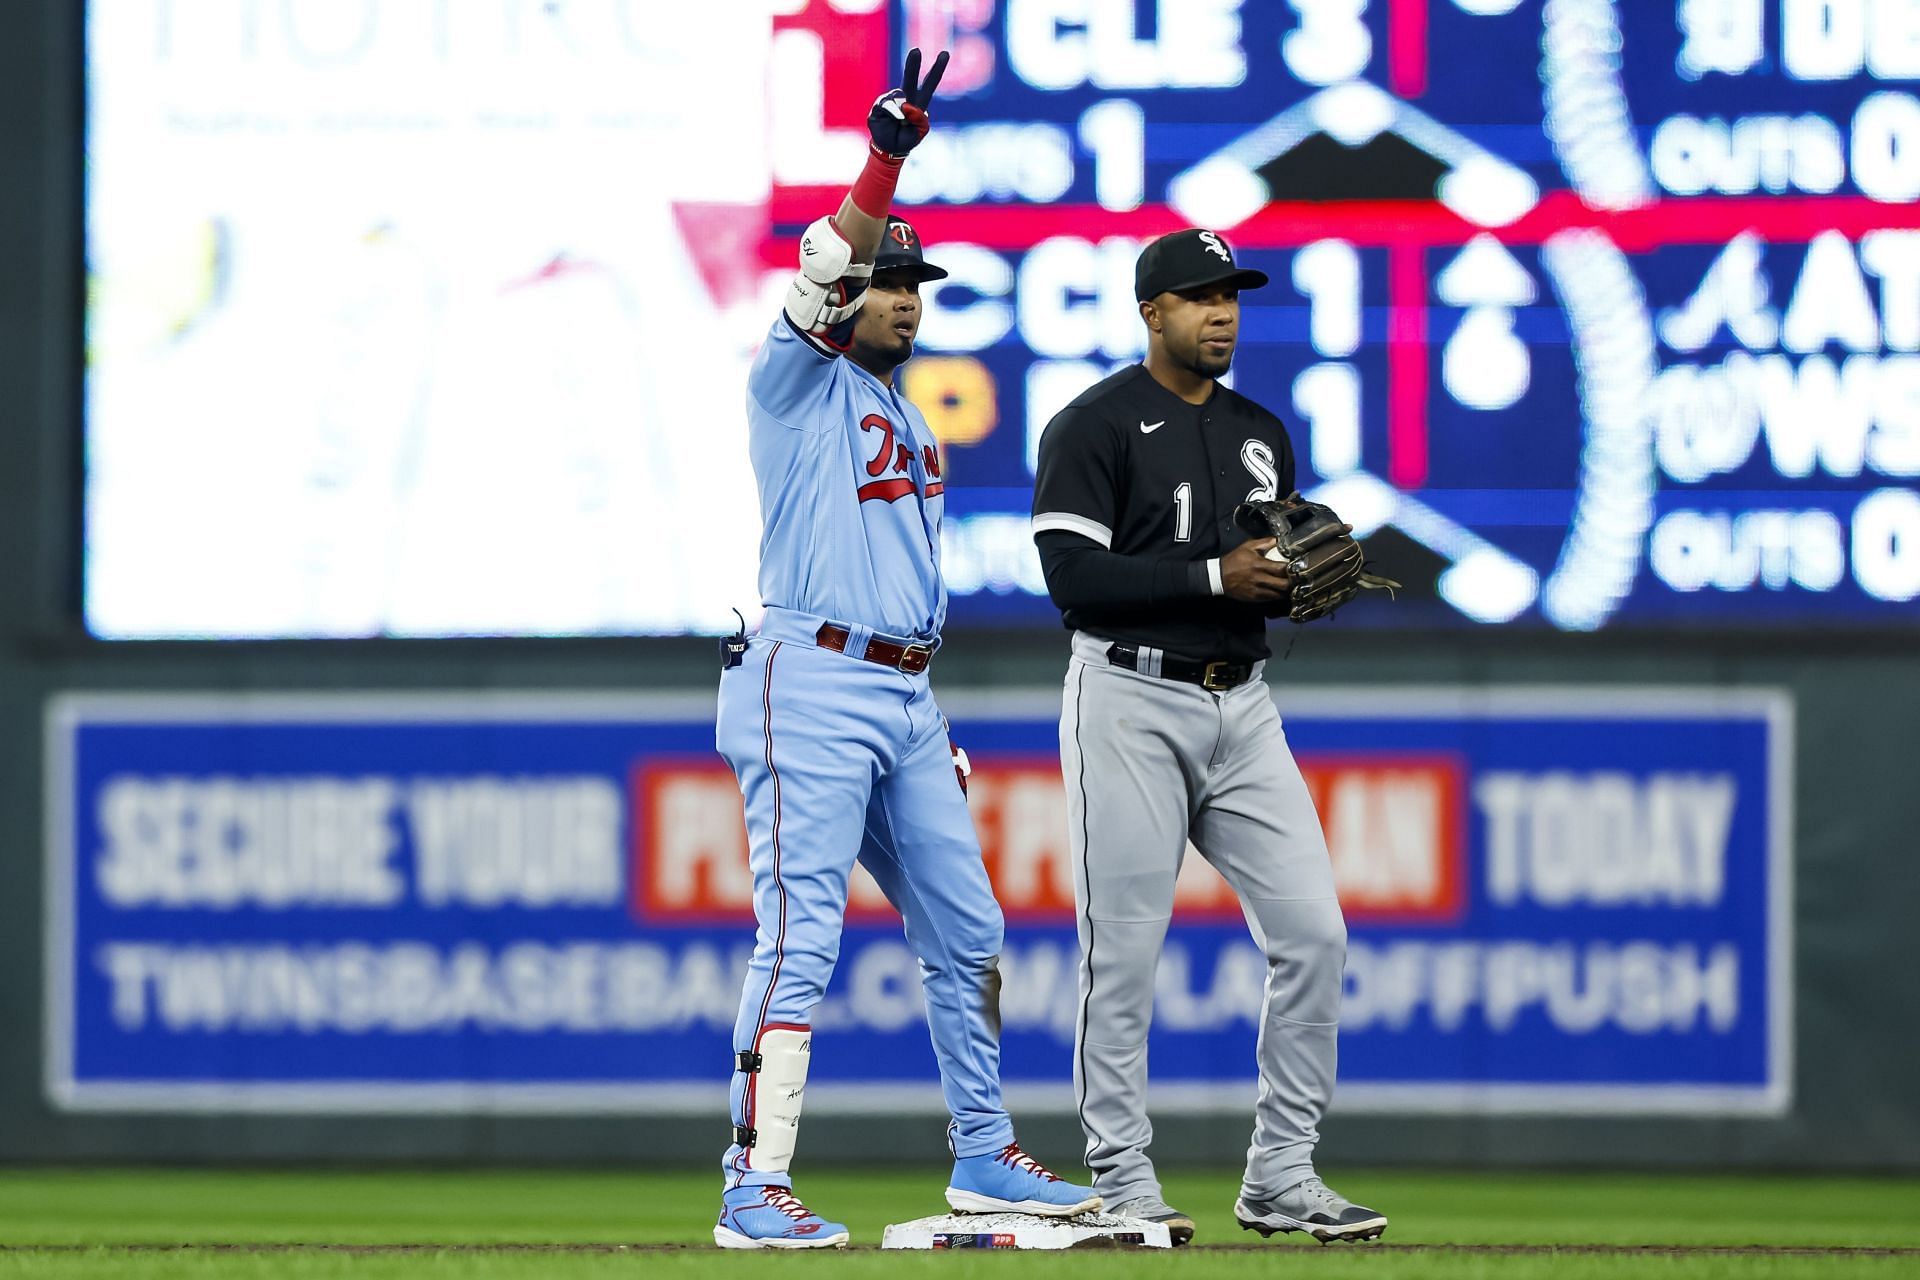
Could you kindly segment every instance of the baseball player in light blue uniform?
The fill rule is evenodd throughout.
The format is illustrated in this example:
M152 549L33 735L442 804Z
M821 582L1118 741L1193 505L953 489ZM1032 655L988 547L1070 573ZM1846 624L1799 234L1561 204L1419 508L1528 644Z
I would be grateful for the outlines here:
M998 997L1002 922L965 802L964 759L953 749L926 675L947 609L939 562L943 486L937 441L920 413L894 389L893 371L911 355L920 315L919 282L947 274L925 262L913 228L887 213L902 160L928 129L926 109L947 60L943 52L921 84L917 49L908 54L902 87L880 97L868 121L874 144L867 166L835 217L814 222L802 240L801 271L749 377L750 448L764 519L760 581L766 613L758 633L732 653L720 688L717 742L744 791L758 932L734 1035L733 1122L716 1243L731 1248L844 1246L848 1229L809 1210L792 1192L790 1173L811 1048L811 1019L836 962L851 870L857 856L901 913L921 970L955 1161L946 1199L959 1212L1022 1211L1062 1217L1100 1207L1093 1189L1064 1182L1019 1149L999 1094Z

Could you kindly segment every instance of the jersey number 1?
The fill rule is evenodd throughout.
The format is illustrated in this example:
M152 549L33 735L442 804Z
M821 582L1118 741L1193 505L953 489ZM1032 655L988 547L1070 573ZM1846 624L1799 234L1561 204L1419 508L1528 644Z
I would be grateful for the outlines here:
M1176 508L1176 519L1175 542L1190 542L1192 530L1192 484L1184 481L1174 490L1174 501Z

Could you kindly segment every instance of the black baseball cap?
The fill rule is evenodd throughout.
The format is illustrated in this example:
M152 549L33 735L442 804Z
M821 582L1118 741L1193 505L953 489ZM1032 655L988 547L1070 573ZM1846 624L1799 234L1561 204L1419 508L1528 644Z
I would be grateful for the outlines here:
M1145 245L1136 263L1136 299L1147 301L1161 294L1226 282L1239 289L1259 288L1269 283L1269 276L1258 270L1236 266L1231 247L1218 232L1195 228L1167 234Z
M909 271L915 281L926 281L946 278L949 272L925 261L919 236L912 226L903 219L889 217L873 265L874 272L891 271Z

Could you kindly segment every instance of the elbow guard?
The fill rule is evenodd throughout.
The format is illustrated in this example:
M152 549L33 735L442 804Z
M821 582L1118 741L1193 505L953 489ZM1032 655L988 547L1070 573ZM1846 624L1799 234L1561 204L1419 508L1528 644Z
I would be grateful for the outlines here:
M852 248L829 217L822 217L809 226L801 241L800 272L789 287L784 310L797 328L817 337L826 338L831 331L851 320L863 301L872 266L852 262Z
M824 285L834 283L847 274L852 262L852 246L840 232L831 217L821 217L811 224L803 234L800 245L800 264L803 275L811 282Z

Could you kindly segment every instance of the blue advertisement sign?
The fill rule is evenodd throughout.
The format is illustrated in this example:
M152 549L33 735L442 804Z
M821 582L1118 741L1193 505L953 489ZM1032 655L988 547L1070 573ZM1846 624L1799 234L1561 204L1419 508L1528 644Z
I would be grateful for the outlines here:
M115 1110L722 1111L734 1012L753 931L739 794L712 746L712 700L629 694L428 694L56 698L48 713L47 1091L62 1108ZM1540 688L1279 692L1278 701L1326 832L1350 934L1336 1110L1778 1114L1791 1102L1790 701L1766 690ZM1053 693L1037 691L947 698L956 737L976 761L972 809L1007 922L1002 1063L1010 1102L1026 1110L1069 1107L1076 943ZM1152 1064L1156 1110L1248 1107L1265 967L1230 892L1200 857L1188 857L1158 978ZM877 886L856 875L839 968L816 1020L810 1110L939 1109L914 957Z

